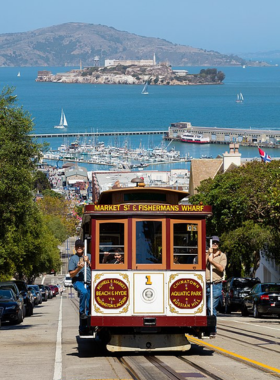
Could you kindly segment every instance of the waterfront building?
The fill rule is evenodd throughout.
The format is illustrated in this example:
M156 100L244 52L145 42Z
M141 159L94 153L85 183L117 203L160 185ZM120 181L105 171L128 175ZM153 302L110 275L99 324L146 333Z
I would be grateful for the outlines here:
M242 145L253 146L261 146L280 147L280 130L260 130L262 129L255 130L251 129L229 128L207 127L194 126L189 122L180 122L176 123L172 123L169 127L164 139L171 140L180 140L182 135L186 133L199 134L204 137L209 138L211 143L222 144L234 143L238 143Z

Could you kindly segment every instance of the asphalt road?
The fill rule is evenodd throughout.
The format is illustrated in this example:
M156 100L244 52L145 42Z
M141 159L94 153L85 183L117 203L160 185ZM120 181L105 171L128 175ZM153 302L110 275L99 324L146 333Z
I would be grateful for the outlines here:
M280 318L272 317L258 319L241 317L240 313L234 313L230 315L219 315L218 320L218 338L204 341L192 339L192 348L186 355L160 354L147 356L134 354L124 356L112 354L107 352L91 338L79 338L78 333L78 312L76 307L78 300L73 288L67 288L62 296L58 296L36 307L33 316L25 318L22 324L18 325L3 324L0 330L0 350L1 380L8 380L78 380L101 379L185 379L195 377L242 380L245 378L257 380L267 380L280 376ZM45 283L56 283L62 281L63 275L45 277Z

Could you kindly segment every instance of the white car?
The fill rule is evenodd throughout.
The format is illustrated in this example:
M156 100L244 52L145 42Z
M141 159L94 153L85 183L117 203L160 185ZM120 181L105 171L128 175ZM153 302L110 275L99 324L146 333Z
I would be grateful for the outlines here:
M67 287L72 287L72 280L70 276L71 275L66 275L64 281L64 286Z

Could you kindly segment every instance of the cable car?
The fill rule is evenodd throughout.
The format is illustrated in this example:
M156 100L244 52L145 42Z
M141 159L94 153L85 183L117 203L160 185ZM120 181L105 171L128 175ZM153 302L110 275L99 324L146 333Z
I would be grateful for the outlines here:
M88 250L91 255L91 311L87 323L100 339L106 339L107 349L112 352L123 351L185 351L191 348L185 334L201 337L208 327L216 324L215 316L207 316L206 305L205 253L206 249L206 218L211 215L211 206L185 204L182 200L189 196L187 192L165 188L137 186L137 187L118 188L102 192L97 203L85 206L82 224L82 237L88 241Z

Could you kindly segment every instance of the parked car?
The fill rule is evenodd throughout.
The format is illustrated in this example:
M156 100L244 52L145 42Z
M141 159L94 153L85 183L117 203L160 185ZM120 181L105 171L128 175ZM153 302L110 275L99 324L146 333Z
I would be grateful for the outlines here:
M34 301L34 306L36 306L40 303L40 299L37 293L34 288L29 285L28 286L28 292L29 290L32 294Z
M47 301L48 299L48 289L46 289L45 285L41 284L37 285L39 286L42 296L43 301Z
M19 290L18 286L12 281L6 281L4 282L0 282L0 289L7 290L12 289L15 294L17 302L20 302L21 306L20 308L23 310L23 318L25 317L26 313L26 309L23 297Z
M59 294L59 291L57 286L55 285L49 285L50 289L52 290L53 296L54 297L56 297L57 294Z
M261 283L260 278L250 278L234 277L226 281L225 290L226 294L225 295L225 313L229 314L233 311L241 311L243 303L243 298L250 293L252 287L256 284Z
M30 287L34 288L39 300L39 304L41 304L43 300L43 297L40 289L38 285L29 284L28 287Z
M277 314L280 318L280 283L263 283L261 284L257 284L252 288L250 292L243 300L242 311L242 315L245 316L251 314L256 318L260 317L264 314L272 315L273 314Z
M71 279L70 275L66 275L64 279L64 286L66 287L70 287L74 286L72 284L72 277Z
M24 314L23 308L24 303L21 302L17 297L12 288L6 288L8 289L1 288L0 291L0 313L1 321L8 321L12 323L19 324L23 322L23 312Z
M45 287L48 291L48 299L52 299L53 297L53 293L49 286L47 285L45 285Z
M13 280L13 281L17 286L20 292L23 297L26 310L26 316L30 316L33 315L34 300L33 297L32 293L28 290L27 284L23 281L19 280Z

